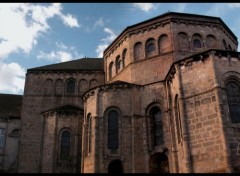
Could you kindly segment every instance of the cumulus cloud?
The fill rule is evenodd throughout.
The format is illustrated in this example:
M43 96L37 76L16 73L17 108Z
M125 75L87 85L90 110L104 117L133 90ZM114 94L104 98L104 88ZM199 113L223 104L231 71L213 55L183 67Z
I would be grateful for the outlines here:
M22 51L26 53L29 53L34 45L37 44L38 39L40 35L48 31L49 27L48 20L56 16L60 18L64 24L68 27L80 27L76 18L69 14L62 14L62 7L60 3L54 3L49 5L45 5L22 3L2 3L0 7L0 19L1 23L0 34L0 59L6 58L10 53Z
M154 8L154 7L153 3L133 3L133 6L138 8L143 11L148 12Z
M14 62L7 64L0 61L0 92L12 93L17 94L22 94L24 89L25 77L25 69L23 68L18 64Z
M80 56L76 50L75 47L69 46L71 47L69 47L64 44L60 42L57 42L56 45L56 50L52 51L48 53L42 51L41 50L37 56L38 59L42 60L46 60L52 62L64 62L72 60L78 58L83 57L84 56Z
M104 32L105 32L109 35L105 38L101 39L102 42L98 45L96 50L95 50L97 54L97 57L103 57L103 53L104 51L109 45L117 36L116 35L113 31L113 30L108 28L104 28Z

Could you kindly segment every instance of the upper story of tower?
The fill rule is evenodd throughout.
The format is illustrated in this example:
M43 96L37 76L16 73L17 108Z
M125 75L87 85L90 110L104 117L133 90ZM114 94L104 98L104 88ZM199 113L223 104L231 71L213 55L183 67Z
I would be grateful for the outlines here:
M106 83L114 82L119 80L142 85L151 83L163 80L168 72L171 65L174 62L196 53L209 49L215 49L236 51L238 46L237 38L233 33L221 19L217 17L199 15L182 13L169 12L134 25L127 27L111 44L104 52L104 66Z

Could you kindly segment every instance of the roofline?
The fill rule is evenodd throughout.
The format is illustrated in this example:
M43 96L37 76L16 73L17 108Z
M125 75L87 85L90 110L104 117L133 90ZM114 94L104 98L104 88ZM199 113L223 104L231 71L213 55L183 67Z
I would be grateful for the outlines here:
M49 66L59 65L60 64L72 62L83 59L102 59L103 61L103 58L95 58L83 57L85 58L81 58L69 61L58 63L46 65L37 67L35 67L27 69L27 73L29 71L47 71L48 69L38 69L39 68ZM77 69L70 69L73 70L79 70ZM55 69L50 69L48 70L53 70ZM61 72L63 70L65 69L61 69ZM60 71L60 70L56 70L59 71Z
M127 26L111 43L104 51L103 53L105 56L106 51L110 49L113 43L114 43L122 37L124 36L124 32L125 33L130 29L142 24L153 21L156 19L164 17L170 15L177 15L186 16L201 17L215 19L220 21L224 27L232 36L236 41L237 39L237 38L233 32L231 30L224 22L220 17L211 16L203 15L194 14L188 13L172 12L167 12L158 16L156 16L147 20L140 22L130 26Z

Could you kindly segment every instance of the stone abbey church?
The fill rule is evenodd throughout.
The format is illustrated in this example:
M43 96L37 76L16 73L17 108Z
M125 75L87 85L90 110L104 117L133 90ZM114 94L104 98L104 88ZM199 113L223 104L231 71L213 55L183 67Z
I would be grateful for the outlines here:
M18 173L178 173L240 173L240 55L237 51L238 43L237 38L221 19L217 17L170 12L156 17L128 27L112 42L104 52L103 58L84 58L67 62L28 69L26 75L25 88L21 106L21 119L18 154L15 166ZM10 131L0 127L8 140ZM2 145L1 152L6 145Z

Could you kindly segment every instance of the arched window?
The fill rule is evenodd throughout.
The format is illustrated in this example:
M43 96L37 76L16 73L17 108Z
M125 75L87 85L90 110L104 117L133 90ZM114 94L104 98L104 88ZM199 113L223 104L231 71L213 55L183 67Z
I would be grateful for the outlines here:
M115 110L113 110L109 112L108 117L108 149L118 149L119 144L117 143L119 143L118 138L118 112Z
M165 34L164 34L160 36L159 41L159 53L164 53L170 50L170 44L168 36Z
M97 86L98 82L96 79L94 79L90 80L90 81L89 85L90 83L89 87L92 88Z
M88 90L89 86L88 88L88 81L84 79L81 79L79 82L79 93L81 94Z
M216 48L216 38L212 35L208 35L206 38L206 44L207 48Z
M121 63L120 56L118 55L115 62L116 69L116 73L118 73L120 71L121 67Z
M60 158L63 160L68 160L70 156L70 132L68 131L64 131L62 132L61 143L61 147Z
M146 53L147 57L152 56L152 55L155 50L155 40L153 39L148 39L146 43Z
M175 111L175 120L177 133L177 137L178 143L180 143L182 139L182 135L180 134L182 134L181 125L180 114L179 105L178 94L177 96L176 94L174 107Z
M87 136L87 140L88 148L87 146L88 152L89 153L91 153L91 143L92 129L92 119L91 114L88 114L87 119L87 130L88 134Z
M150 111L150 125L151 137L153 144L153 146L161 145L164 144L163 127L163 123L162 120L161 113L160 109L156 106L154 106Z
M193 44L194 42L194 48L201 48L201 46L202 48L201 43L199 39L194 39Z
M240 88L238 84L234 81L229 81L231 82L228 82L226 87L228 102L231 119L231 122L234 123L240 123Z
M228 46L228 50L231 51L232 51L232 48L230 44Z
M125 62L127 50L126 47L123 51L122 56L122 63L123 67L122 65L123 69L125 66Z
M142 48L142 43L141 42L137 42L134 46L134 60L137 61L142 59L142 51L143 53Z
M57 79L55 85L55 95L59 95L57 96L62 95L63 95L63 80L59 79Z
M181 33L178 33L178 39L179 49L180 51L184 51L189 50L189 38L187 34L183 32L179 32Z
M200 34L194 34L192 38L193 42L193 47L194 49L198 49L203 47L202 42L202 38Z
M3 149L5 144L5 129L4 128L0 128L0 149Z
M53 81L51 79L47 79L45 83L45 95L52 95L53 91Z
M223 39L223 44L226 51L228 49L225 39Z
M67 82L67 93L70 94L74 94L75 92L75 80L71 79L70 78Z
M112 76L113 63L112 61L109 65L109 79L111 79L113 75Z

